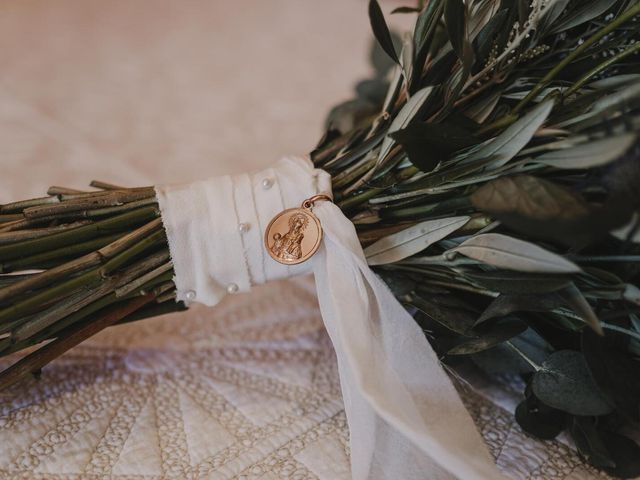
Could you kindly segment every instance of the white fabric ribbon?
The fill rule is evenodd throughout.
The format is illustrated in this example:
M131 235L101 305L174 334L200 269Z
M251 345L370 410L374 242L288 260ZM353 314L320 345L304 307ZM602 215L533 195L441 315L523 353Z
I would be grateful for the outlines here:
M324 230L323 245L309 261L293 267L281 265L270 258L263 245L264 230L272 218L286 208L298 207L306 199L316 194L330 192L330 175L314 168L307 158L286 157L271 168L257 173L219 177L186 185L156 188L175 271L178 299L214 305L228 292L248 291L252 285L314 271L321 313L336 352L346 413L350 431L352 477L357 480L470 479L502 479L472 420L420 328L384 284L368 267L354 227L337 206L329 202L317 203L313 210Z

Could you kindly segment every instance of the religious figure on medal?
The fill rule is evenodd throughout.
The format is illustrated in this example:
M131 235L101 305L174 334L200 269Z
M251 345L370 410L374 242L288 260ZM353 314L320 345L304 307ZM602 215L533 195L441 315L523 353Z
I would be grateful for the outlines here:
M319 246L322 238L322 232L319 221L308 208L294 208L283 211L272 220L265 232L265 245L271 257L280 263L292 265L303 262L315 253Z

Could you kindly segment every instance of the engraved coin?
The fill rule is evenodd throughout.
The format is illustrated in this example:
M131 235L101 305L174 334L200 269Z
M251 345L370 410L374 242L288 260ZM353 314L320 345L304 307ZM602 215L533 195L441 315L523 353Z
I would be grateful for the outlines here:
M318 218L307 208L292 208L284 211L279 214L271 221L266 230L264 240L266 248L272 258L280 263L290 265L302 263L313 255L319 247L322 239L322 229Z

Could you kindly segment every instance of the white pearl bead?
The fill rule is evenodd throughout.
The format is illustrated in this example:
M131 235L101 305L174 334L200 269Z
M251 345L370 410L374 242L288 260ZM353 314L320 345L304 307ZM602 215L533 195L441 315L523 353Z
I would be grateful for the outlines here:
M238 229L240 233L244 233L248 232L250 228L250 224L248 223L243 223L245 222L238 224Z
M273 185L273 183L274 183L272 178L265 178L262 182L262 188L266 190L270 189Z
M234 283L231 283L227 285L227 291L229 294L233 294L237 293L239 289L238 285Z
M186 300L191 301L195 300L196 296L196 292L193 290L188 290L190 291L185 292L185 296Z

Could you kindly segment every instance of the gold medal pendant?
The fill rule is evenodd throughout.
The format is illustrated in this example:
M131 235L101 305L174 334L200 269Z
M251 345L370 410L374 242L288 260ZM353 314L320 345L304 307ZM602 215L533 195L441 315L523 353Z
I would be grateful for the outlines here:
M300 208L293 208L285 210L274 217L266 228L264 240L265 246L271 257L278 262L287 265L292 265L301 263L313 256L320 246L323 234L322 228L319 220L312 212L315 202L323 200L333 200L327 195L317 195L304 201Z

